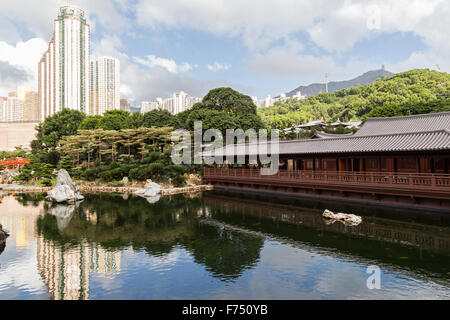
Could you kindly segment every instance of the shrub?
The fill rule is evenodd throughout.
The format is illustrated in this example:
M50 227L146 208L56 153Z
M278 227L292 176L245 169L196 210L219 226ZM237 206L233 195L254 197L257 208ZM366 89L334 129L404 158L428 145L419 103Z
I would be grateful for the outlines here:
M172 184L177 187L183 187L185 185L186 181L185 177L182 175L176 175L172 180Z

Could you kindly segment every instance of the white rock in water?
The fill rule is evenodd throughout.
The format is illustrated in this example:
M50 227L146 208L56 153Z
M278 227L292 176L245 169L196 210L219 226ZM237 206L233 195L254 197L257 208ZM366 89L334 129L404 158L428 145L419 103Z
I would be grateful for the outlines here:
M323 213L323 217L330 219L335 220L341 221L347 224L354 226L358 225L362 222L362 218L360 216L352 215L354 214L336 213L336 214L326 209Z
M77 201L83 200L84 198L80 193L79 187L73 182L70 176L66 170L62 169L58 171L56 187L47 193L47 200L53 202L60 203L64 202L73 203Z
M156 183L152 182L151 182L146 185L145 189L140 189L135 192L135 194L144 197L155 197L161 193L161 189L162 189L160 185Z

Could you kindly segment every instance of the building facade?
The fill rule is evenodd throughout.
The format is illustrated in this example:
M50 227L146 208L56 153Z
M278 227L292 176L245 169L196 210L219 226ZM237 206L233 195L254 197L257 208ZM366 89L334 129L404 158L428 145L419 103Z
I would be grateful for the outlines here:
M450 211L450 111L441 113L387 118L369 118L356 133L348 135L330 134L317 136L313 139L304 139L280 141L275 150L270 142L263 142L251 148L249 144L239 147L231 145L204 154L208 156L245 157L247 163L239 168L205 168L205 181L213 184L220 188L261 192L280 193L293 196L384 204L392 204L398 206L437 208ZM264 166L259 162L250 164L249 159L260 155L254 150L266 150L273 155L277 155L279 170L273 175L261 175L259 167Z
M42 58L38 64L38 85L40 112L40 120L44 120L48 116L60 111L64 108L78 110L90 114L89 70L90 52L90 28L87 23L84 11L74 6L63 6L54 22L54 32L47 51L43 54Z
M118 59L107 57L101 57L97 60L90 63L90 105L91 103L90 115L101 115L110 110L120 110L121 106L120 97L120 63Z
M202 100L201 98L193 97L189 96L186 92L180 91L182 92L173 93L172 97L162 101L162 98L157 98L156 101L145 101L141 103L141 113L145 113L154 110L166 110L174 115L190 109L192 108L194 104L201 102Z
M23 121L38 121L40 112L39 111L39 96L38 92L33 91L29 91L25 93L23 105Z

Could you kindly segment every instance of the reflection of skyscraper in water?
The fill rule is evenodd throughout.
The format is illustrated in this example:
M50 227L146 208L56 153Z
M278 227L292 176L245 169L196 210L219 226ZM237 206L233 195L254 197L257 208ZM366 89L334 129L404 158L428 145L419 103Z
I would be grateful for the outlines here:
M37 251L38 269L45 284L46 284L53 299L58 300L84 300L89 299L90 281L90 272L107 273L120 272L120 253L118 250L114 251L108 251L96 244L90 244L86 242L82 242L74 246L64 245L59 245L54 242L38 237Z
M39 204L37 207L31 206L23 206L13 197L6 197L0 200L0 224L2 224L4 228L9 230L11 237L15 239L16 250L20 250L28 246L30 242L30 240L34 238L35 230L35 222L37 217L43 214L43 205Z
M90 256L90 270L99 273L114 273L120 271L120 251L116 250L117 251L108 251L97 245L91 245Z

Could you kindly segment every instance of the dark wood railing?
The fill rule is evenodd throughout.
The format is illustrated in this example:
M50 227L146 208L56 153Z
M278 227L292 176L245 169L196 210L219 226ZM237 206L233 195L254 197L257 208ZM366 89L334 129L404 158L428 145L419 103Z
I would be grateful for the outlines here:
M253 169L235 168L231 169L223 168L205 168L204 173L205 179L210 181L219 180L224 180L240 182L244 182L247 180L255 182L280 182L300 184L313 184L319 186L324 185L345 186L377 187L393 189L397 188L414 190L421 189L429 191L448 192L450 198L450 174L408 173L362 172L341 172L280 170L274 175L262 175L260 169Z

